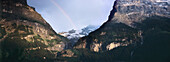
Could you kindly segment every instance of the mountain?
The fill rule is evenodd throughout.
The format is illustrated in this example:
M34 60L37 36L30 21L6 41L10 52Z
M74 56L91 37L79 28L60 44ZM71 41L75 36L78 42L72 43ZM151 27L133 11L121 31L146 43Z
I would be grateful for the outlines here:
M27 5L27 1L25 0L1 0L0 3L1 8L0 13L0 53L0 60L3 62L43 62L50 61L56 57L58 52L64 50L67 43L68 39L64 37L57 34L51 27L41 16L41 15L36 12L34 8Z
M112 44L117 44L122 43L119 45L125 45L126 47L126 44L133 44L133 42L141 42L141 36L142 32L139 27L138 29L134 24L141 23L145 20L150 17L158 16L162 17L166 17L169 18L170 16L170 10L169 8L170 4L167 3L167 1L160 1L152 0L148 1L140 0L116 0L113 7L113 10L112 10L110 15L108 21L103 24L100 28L93 32L89 34L90 35L79 40L81 41L79 42L83 41L81 42L85 41L85 43L79 44L76 45L75 48L83 48L82 44L85 44L88 45L84 47L89 47L88 43L86 44L86 41L94 41L89 43L93 43L97 45L101 43L110 42L116 41L116 42ZM101 48L105 50L106 50L105 46L104 48ZM105 40L108 39L108 41ZM105 43L104 45L106 46ZM100 47L95 47L98 48ZM96 39L97 38L99 39Z
M91 25L87 26L86 27L82 29L81 28L82 32L79 33L86 36L87 36L87 35L93 31L94 31L99 28L99 26Z
M170 6L167 0L116 0L114 4L113 9L110 13L108 20L98 29L89 33L91 29L84 28L84 32L80 33L76 33L76 29L65 33L71 34L70 38L75 35L87 34L86 31L90 34L79 39L76 43L73 48L69 49L67 48L69 40L62 36L54 32L54 31L46 21L37 13L33 7L28 6L26 0L0 0L1 4L1 8L0 13L1 17L0 24L0 58L1 62L170 62L169 58L170 56L170 41L170 20Z
M119 5L115 8L117 8L117 12L115 14L113 19L111 15L109 19L116 21L114 22L119 22L124 23L130 26L132 26L130 25L134 23L132 22L139 22L143 20L145 19L143 18L149 17L155 15L166 17L170 17L170 6L169 8L170 4L167 2L169 1L163 0L120 0L117 4ZM136 16L138 17L135 17Z
M75 30L73 29L67 32L63 32L59 33L61 35L68 38L70 41L68 45L69 45L68 48L72 48L75 43L82 37L86 36L91 32L97 29L99 26L91 25L89 25L85 27L80 30Z
M75 50L82 51L77 54L81 54L79 59L89 62L117 62L168 62L170 61L168 58L170 55L168 52L170 52L169 45L170 41L169 36L170 38L170 29L169 31L170 25L170 5L168 0L120 0L116 0L114 4L113 9L110 14L109 17L108 21L103 24L100 28L92 32L87 36L81 38L74 46Z

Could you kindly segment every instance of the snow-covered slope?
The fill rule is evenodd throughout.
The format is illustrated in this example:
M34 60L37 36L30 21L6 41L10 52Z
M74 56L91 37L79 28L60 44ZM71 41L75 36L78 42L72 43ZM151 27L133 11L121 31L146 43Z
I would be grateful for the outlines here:
M98 26L92 25L88 25L90 26L87 26L83 28L80 30L75 30L73 29L67 32L63 32L59 33L61 35L68 38L70 40L69 47L68 45L69 49L71 45L72 46L77 42L79 38L86 36L90 33L100 27Z

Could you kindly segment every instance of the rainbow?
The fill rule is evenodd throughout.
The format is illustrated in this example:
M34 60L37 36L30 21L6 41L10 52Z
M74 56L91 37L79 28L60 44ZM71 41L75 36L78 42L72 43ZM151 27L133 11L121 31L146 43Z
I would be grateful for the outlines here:
M70 17L62 8L58 3L53 0L49 0L59 9L68 20L71 24L74 29L76 30L77 28Z

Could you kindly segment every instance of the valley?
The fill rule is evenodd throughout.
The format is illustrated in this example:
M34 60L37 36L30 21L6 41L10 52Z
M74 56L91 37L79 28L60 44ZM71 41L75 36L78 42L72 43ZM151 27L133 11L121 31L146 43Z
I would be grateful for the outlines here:
M46 22L39 13L36 12L34 8L28 5L26 0L1 0L0 23L0 62L169 62L170 53L170 44L169 46L170 40L170 11L170 4L168 0L115 0L113 8L111 11L107 21L100 26L88 26L80 30L71 30L67 32L63 32L57 33L53 30L49 23Z

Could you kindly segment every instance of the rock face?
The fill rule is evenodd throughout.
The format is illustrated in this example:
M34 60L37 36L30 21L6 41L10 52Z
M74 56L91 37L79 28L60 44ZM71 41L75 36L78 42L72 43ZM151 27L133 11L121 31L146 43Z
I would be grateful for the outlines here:
M75 49L88 49L95 52L99 52L96 57L98 58L88 58L89 60L93 60L97 59L100 61L104 60L102 61L129 62L159 62L163 61L166 62L170 61L167 59L170 55L168 52L170 52L169 46L166 44L170 44L168 36L169 37L170 37L169 32L170 24L169 19L170 21L170 14L169 9L170 5L168 0L120 0L116 0L110 15L108 21L103 24L100 28L95 31L90 33L89 35L84 37L80 39L79 40L74 46ZM108 54L110 56L104 56ZM114 58L112 59L107 60L109 59L108 58ZM98 46L100 43L101 47ZM101 58L100 55L99 55L101 52Z
M100 43L101 44L97 43L93 43L91 46L91 50L97 52L99 52L100 49L102 44Z
M127 24L127 25L132 26L132 23L135 22L142 22L140 21L144 20L145 17L149 17L155 15L167 17L170 17L170 3L169 5L168 0L117 0L117 5L115 7L116 11L117 11L114 16L114 18L110 17L112 18L109 18L110 20Z
M67 39L61 36L54 32L54 31L48 23L42 18L40 14L37 13L33 7L28 6L26 0L1 0L1 7L0 32L0 49L2 52L3 57L2 55L3 60L1 61L5 62L16 61L16 62L31 61L35 62L39 61L43 61L41 59L44 57L49 58L45 60L54 58L57 53L57 51L61 51L64 50L67 42ZM38 52L41 55L37 55ZM31 59L35 58L34 59L34 60Z
M112 49L120 46L120 43L113 43L115 42L111 43L110 44L106 46L107 50L112 50Z

